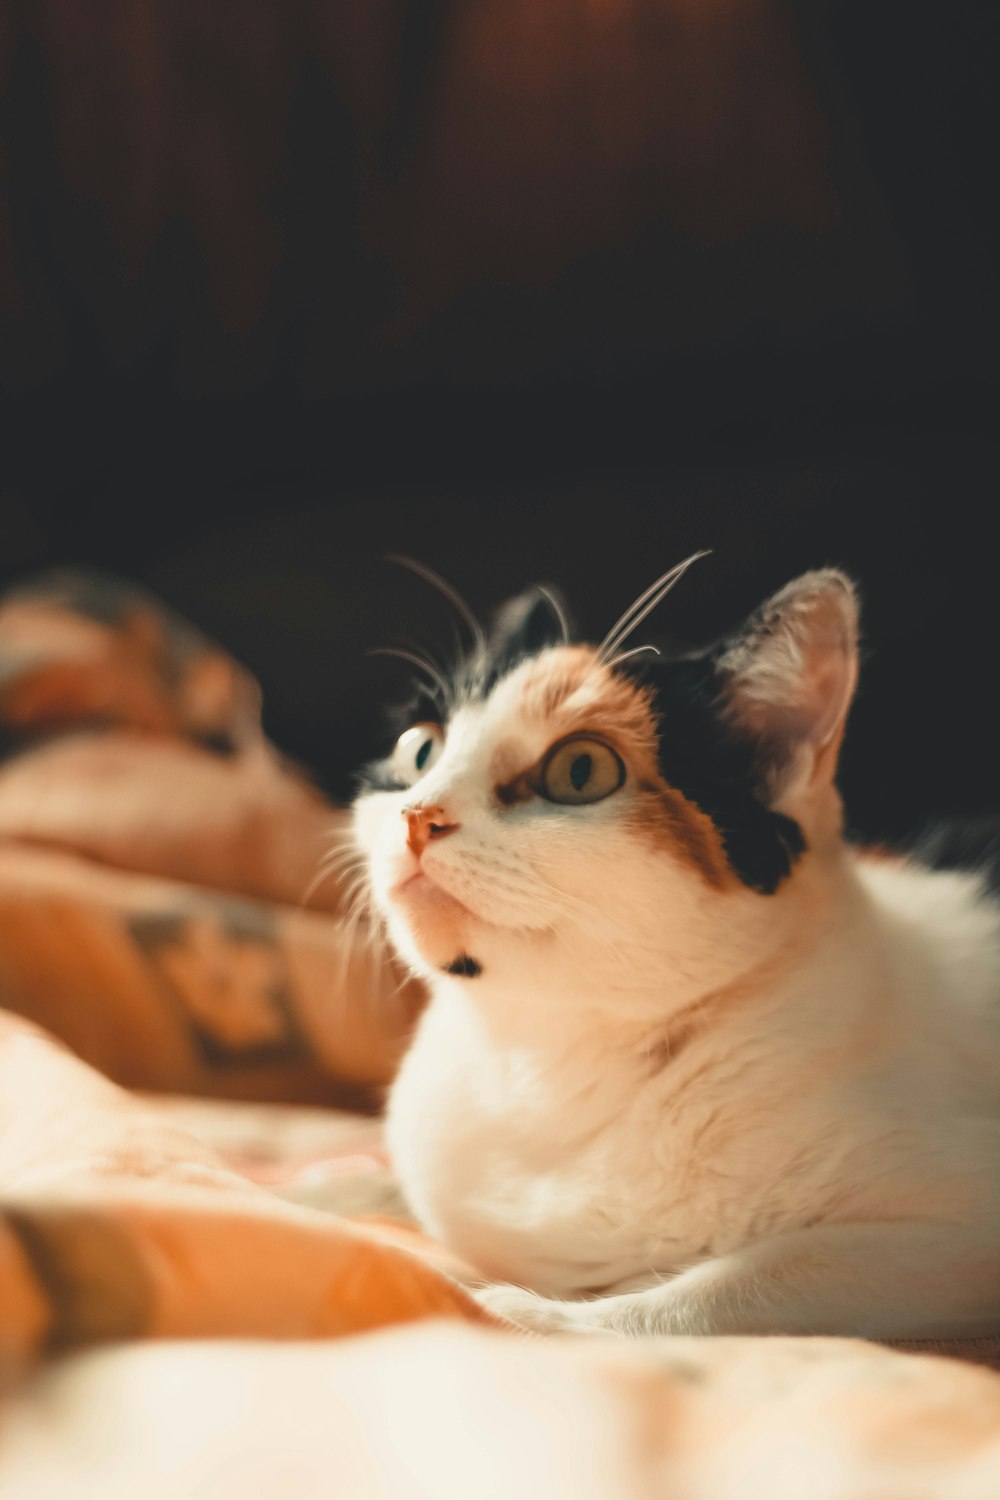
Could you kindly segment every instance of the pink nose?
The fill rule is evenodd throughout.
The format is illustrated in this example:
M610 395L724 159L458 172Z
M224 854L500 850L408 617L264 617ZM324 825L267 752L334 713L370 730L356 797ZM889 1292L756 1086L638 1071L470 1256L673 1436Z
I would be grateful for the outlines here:
M444 808L438 805L427 806L419 803L404 808L401 813L407 822L408 830L407 843L415 855L419 858L430 839L441 838L455 831L461 825L450 821Z

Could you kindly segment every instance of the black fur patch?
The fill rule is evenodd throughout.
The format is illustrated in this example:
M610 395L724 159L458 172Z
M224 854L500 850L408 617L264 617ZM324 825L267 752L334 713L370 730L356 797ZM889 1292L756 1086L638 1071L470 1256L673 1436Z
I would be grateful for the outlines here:
M731 869L745 885L766 895L775 892L806 846L800 827L791 819L769 808L763 798L763 779L756 745L748 738L741 737L725 716L722 695L724 684L717 666L721 648L671 658L666 652L652 659L634 658L615 670L651 690L660 733L659 765L663 779L704 812L718 829Z
M506 603L498 614L484 651L460 664L452 679L453 703L466 699L482 700L488 697L500 680L522 662L536 656L549 647L566 643L565 615L559 594L547 586L536 586Z
M453 975L472 978L477 977L482 973L482 965L468 954L461 954L444 967L444 972Z

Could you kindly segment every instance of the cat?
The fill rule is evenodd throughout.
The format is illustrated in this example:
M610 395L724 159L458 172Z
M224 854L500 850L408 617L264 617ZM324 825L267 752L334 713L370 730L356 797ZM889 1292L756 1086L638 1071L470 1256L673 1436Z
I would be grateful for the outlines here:
M386 1139L406 1197L421 1225L483 1271L482 1303L511 1322L539 1331L711 1334L812 1333L888 1337L957 1335L1000 1331L1000 907L982 875L858 849L845 842L835 770L858 672L858 610L853 582L835 568L810 572L785 586L734 633L707 649L680 653L622 646L686 568L682 563L645 592L599 647L573 641L559 598L539 587L507 605L449 680L433 667L388 757L365 770L352 817L374 907L395 948L426 983L430 999L388 1099Z

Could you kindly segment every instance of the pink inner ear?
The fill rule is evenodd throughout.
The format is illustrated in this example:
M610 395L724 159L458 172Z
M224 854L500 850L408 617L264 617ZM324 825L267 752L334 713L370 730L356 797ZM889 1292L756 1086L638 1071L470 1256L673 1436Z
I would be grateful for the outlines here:
M819 752L838 743L855 688L857 676L857 619L853 591L845 576L832 572L808 574L787 586L762 609L756 628L735 645L727 664L732 672L732 706L738 718L768 748L776 767L783 766L787 772L806 745Z
M853 646L847 647L807 649L801 681L802 697L802 736L817 748L824 748L836 738L842 729L855 688L857 673L857 655Z

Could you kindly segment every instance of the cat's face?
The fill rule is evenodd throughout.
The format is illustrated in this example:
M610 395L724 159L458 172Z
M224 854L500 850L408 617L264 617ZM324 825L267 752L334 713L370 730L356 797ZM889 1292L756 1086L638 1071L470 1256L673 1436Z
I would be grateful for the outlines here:
M763 609L739 635L706 652L671 658L646 653L623 660L598 647L564 643L563 620L541 590L506 607L488 644L461 667L447 703L441 693L420 700L388 758L371 767L355 806L355 831L367 862L372 900L399 951L425 976L450 974L461 984L539 989L576 998L652 988L702 986L752 955L739 953L747 910L773 909L794 878L823 798L832 798L832 766L854 675L854 617L851 590L840 574L809 574Z

